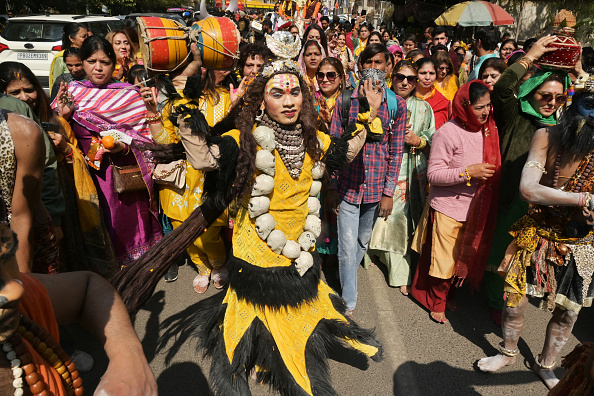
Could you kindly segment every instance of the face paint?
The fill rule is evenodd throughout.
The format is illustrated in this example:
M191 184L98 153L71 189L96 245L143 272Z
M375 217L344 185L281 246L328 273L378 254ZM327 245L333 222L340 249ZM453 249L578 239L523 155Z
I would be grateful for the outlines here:
M590 125L594 126L594 94L590 94L582 97L578 100L575 103L578 112L581 116L585 118L586 122Z
M303 98L299 81L296 75L290 74L280 74L272 77L267 83L265 89L265 106L268 116L278 123L285 125L289 125L296 122L300 114Z

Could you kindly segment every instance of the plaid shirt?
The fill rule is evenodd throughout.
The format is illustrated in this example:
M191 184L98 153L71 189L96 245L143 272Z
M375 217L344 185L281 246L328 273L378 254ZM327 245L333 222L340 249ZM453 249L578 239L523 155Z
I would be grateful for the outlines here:
M337 182L333 179L331 188L337 188L340 195L347 202L352 204L371 203L379 202L383 195L392 197L395 190L401 166L406 128L407 107L406 103L401 97L397 96L397 110L391 130L389 132L390 119L387 102L386 92L384 91L382 103L378 111L378 116L382 123L384 134L381 142L367 142L352 162L337 175ZM330 127L330 135L338 137L343 133L342 119L342 96L338 95ZM349 117L349 123L355 120L359 111L358 90L354 89L352 96Z

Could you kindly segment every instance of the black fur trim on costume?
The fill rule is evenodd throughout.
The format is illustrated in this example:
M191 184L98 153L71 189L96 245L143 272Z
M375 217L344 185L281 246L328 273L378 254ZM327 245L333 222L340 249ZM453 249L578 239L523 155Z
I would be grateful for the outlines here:
M225 346L223 322L227 306L221 303L226 293L222 292L201 302L194 321L196 328L195 335L200 338L199 347L204 349L205 356L212 356L212 361L209 379L215 395L228 396L240 396L251 395L246 377L253 367L259 367L258 380L269 385L284 396L304 396L308 394L296 382L283 361L275 341L260 319L256 318L244 334L235 349L232 364L228 358ZM373 330L362 329L351 320L347 322L323 319L318 324L307 341L305 355L307 374L310 380L313 396L332 396L337 395L330 382L327 359L329 350L338 343L347 338L378 347L379 351L372 359L380 362L382 355L382 348L375 338ZM333 305L341 309L340 313L344 313L344 304L338 296L330 295ZM362 355L360 351L355 352Z
M230 110L227 116L226 116L220 121L211 128L210 133L213 136L218 136L223 134L234 129L237 129L236 121L239 114L242 108L242 104L238 103L238 104L233 106Z
M204 114L200 111L198 102L194 101L191 101L186 104L175 107L169 117L170 121L177 127L179 127L177 120L180 115L182 115L186 124L190 127L193 135L209 134L210 128Z
M262 268L248 263L232 255L227 264L229 275L229 284L236 292L239 298L244 299L257 306L277 309L285 306L296 307L305 302L310 302L318 297L318 285L320 277L320 268L321 260L318 253L312 252L314 259L314 265L301 277L293 264L287 267Z
M136 147L143 151L150 151L150 158L154 160L157 163L165 164L174 161L182 159L186 159L186 154L182 142L167 144L137 144Z
M177 99L181 99L181 95L177 91L171 80L168 75L160 75L157 80L157 89L166 96L169 102L171 102Z
M364 344L374 346L378 348L378 352L370 358L377 362L381 362L383 359L383 346L375 339L375 329L365 329L360 327L353 321L345 316L349 323L347 324L334 320L323 320L328 323L328 328L334 336L341 338L348 338L356 340ZM330 299L334 307L340 314L345 315L346 309L346 302L336 294L331 294Z
M186 84L183 90L184 96L188 98L197 99L202 96L202 90L201 73L197 73L196 75L188 77L186 81Z
M332 174L333 172L342 168L347 164L348 142L353 135L344 133L340 138L335 137L331 137L331 143L324 157L324 160L328 174ZM349 136L351 137L349 139L345 138Z
M369 111L370 111L370 106L367 98L363 96L359 96L358 98L359 106L359 113L365 113Z
M219 136L207 137L207 141L208 145L218 144L220 156L218 161L219 165L219 169L205 173L204 189L203 198L211 201L217 209L222 211L226 209L233 199L232 187L236 177L236 171L237 161L239 154L239 147L236 141L230 136L223 137Z

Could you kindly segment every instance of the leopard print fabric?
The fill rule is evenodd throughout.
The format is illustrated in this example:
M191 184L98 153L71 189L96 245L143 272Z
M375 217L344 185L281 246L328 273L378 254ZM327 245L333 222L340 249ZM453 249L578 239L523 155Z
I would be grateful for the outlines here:
M16 158L13 140L7 123L7 112L3 111L0 111L0 186L2 198L6 206L8 213L8 220L11 221L11 205L15 182L16 172Z

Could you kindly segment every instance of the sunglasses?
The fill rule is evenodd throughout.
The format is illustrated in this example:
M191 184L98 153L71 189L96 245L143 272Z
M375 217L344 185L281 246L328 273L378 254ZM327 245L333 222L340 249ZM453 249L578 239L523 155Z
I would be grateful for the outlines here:
M548 92L539 91L537 92L541 97L540 101L547 103L551 102L551 101L555 100L556 104L562 105L562 104L566 103L567 99L567 95L563 94L555 94Z
M406 79L409 84L413 84L417 82L417 76L411 75L407 76L405 75L400 73L396 73L395 76L395 78L397 82L401 82L405 80Z
M437 68L440 70L449 71L450 69L450 67L446 66L442 67Z
M317 72L316 74L316 78L320 81L323 81L325 77L329 80L327 81L333 82L337 77L337 73L335 72L329 72L325 73L321 72Z

